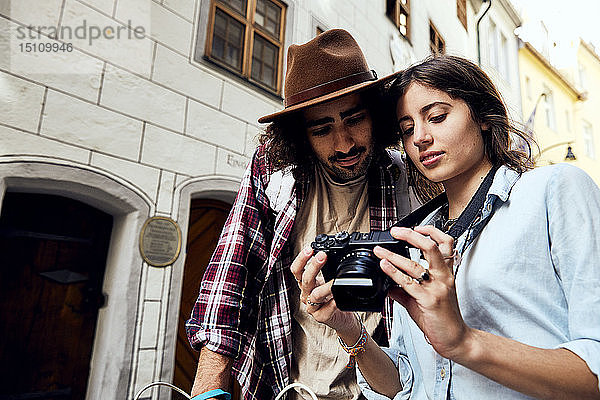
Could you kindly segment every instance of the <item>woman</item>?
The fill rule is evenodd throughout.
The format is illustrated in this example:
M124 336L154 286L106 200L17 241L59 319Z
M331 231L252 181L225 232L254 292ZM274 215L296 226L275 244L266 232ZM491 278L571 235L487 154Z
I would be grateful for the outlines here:
M473 63L458 57L445 56L429 59L406 70L389 90L397 101L397 117L404 147L418 192L426 194L431 185L440 183L449 201L413 229L392 228L392 235L421 250L424 260L413 261L379 247L374 248L382 269L398 286L388 293L394 300L394 326L389 349L383 351L370 339L355 316L337 309L331 295L331 282L322 284L315 279L325 260L324 254L302 251L291 268L302 289L301 298L315 319L336 329L341 343L357 362L362 392L370 399L447 399L600 398L598 375L600 371L600 222L600 190L582 170L563 164L534 169L527 155L511 148L510 135L520 134L509 122L503 100L486 74Z

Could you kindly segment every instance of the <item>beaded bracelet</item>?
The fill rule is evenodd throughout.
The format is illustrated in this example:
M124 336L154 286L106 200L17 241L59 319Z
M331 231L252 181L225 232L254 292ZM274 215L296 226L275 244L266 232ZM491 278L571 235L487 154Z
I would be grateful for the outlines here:
M350 355L350 359L345 368L353 368L356 364L355 357L359 354L365 351L366 344L368 339L368 335L366 330L359 318L359 322L361 329L360 335L357 341L353 346L349 346L345 344L343 340L338 336L338 341L342 348Z

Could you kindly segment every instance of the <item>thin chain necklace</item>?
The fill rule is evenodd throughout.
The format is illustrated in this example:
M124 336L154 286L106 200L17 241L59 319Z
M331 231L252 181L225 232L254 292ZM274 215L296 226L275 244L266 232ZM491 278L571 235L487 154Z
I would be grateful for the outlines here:
M455 218L451 219L446 217L443 217L444 221L442 226L442 230L446 233L450 230L451 227L455 224L458 219L459 218Z
M459 217L453 218L448 218L449 214L449 206L447 202L443 207L441 214L441 230L446 233L450 230L450 229L457 221Z

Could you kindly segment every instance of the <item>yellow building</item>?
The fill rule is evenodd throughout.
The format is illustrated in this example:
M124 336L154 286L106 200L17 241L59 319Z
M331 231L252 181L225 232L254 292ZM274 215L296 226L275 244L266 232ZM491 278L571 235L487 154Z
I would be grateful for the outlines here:
M524 118L528 118L536 111L532 123L533 133L540 148L533 150L538 166L564 162L569 162L585 170L600 185L600 163L597 156L600 155L600 149L597 148L598 140L594 140L594 135L600 133L600 106L599 102L600 88L600 58L589 46L581 41L577 54L578 71L560 71L551 64L548 59L527 42L522 42L519 51L519 64L523 112Z
M530 117L528 128L532 130L540 149L533 149L538 165L544 165L564 161L569 145L576 145L575 123L574 118L583 99L583 95L564 75L551 65L549 61L529 43L523 42L519 50L519 65L522 93L522 102L524 118Z
M586 99L577 109L576 119L577 123L576 130L576 138L577 164L592 176L596 182L600 185L600 57L593 47L580 40L577 50L577 62L576 66L577 70L570 70L573 81L578 82L578 86L583 93Z

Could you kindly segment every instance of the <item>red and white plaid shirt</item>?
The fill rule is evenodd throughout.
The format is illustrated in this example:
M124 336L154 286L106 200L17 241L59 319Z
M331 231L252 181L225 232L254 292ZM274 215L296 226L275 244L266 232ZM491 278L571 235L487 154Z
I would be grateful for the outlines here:
M290 285L296 285L285 272L290 266L294 256L291 252L293 246L285 245L292 229L297 212L310 182L293 180L290 173L274 173L267 164L264 146L259 146L242 180L238 194L224 227L213 255L202 280L199 295L186 326L187 334L192 347L199 350L204 346L213 351L235 359L232 372L242 388L244 399L271 400L288 384L292 353L291 315L289 299ZM413 208L409 199L404 164L398 151L387 151L375 160L368 173L368 188L371 230L385 230ZM391 301L385 304L384 317L388 338L391 330Z

